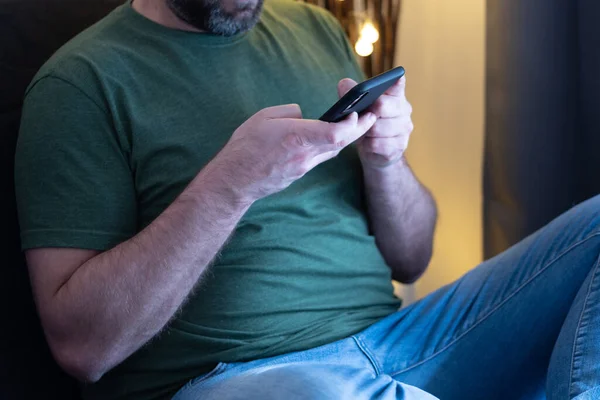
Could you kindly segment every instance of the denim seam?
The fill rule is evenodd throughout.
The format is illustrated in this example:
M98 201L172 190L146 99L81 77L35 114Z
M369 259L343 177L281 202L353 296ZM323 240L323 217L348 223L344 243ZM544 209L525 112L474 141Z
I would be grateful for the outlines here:
M352 336L352 337L359 348L367 358L370 362L375 372L376 376L382 375L381 374L381 368L374 357L371 354L366 346L362 341L361 339L356 336Z
M547 265L543 267L518 287L513 293L508 296L464 332L442 348L424 359L410 366L395 372L388 374L392 377L419 366L436 357L447 350L455 344L483 322L498 310L511 299L536 278L544 272L556 262L577 247L585 243L596 236L600 236L600 232L594 232L594 233L579 241L573 244L553 259L549 261Z
M573 386L573 377L575 369L575 356L576 350L578 346L580 333L579 334L583 319L586 314L586 308L589 302L590 297L594 286L594 280L598 274L600 263L600 256L594 268L592 273L590 282L583 305L582 309L577 326L575 335L575 339L573 343L573 347L571 361L569 379L569 396L572 396Z

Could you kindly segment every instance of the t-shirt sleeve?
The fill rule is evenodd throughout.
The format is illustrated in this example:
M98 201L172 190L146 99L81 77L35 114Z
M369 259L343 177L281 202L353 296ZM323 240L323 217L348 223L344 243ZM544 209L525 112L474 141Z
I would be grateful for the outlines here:
M57 77L49 76L34 83L26 95L17 148L15 166L15 180L22 244L23 249L47 247L61 247L106 250L133 236L137 229L137 213L135 187L125 140L115 131L110 115L99 102L94 100L68 81Z

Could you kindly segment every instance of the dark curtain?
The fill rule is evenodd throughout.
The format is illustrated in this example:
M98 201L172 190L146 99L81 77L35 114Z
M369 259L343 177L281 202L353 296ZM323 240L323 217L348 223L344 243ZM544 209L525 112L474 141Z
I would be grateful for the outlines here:
M487 0L487 63L484 180L484 253L486 258L492 257L535 231L574 205L600 192L600 157L596 155L600 138L600 13L600 2L592 0Z

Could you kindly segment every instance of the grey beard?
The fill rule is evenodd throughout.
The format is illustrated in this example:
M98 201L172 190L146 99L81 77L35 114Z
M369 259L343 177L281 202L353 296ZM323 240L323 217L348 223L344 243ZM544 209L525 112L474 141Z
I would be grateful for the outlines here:
M259 20L263 4L263 0L259 0L251 15L242 19L237 19L235 13L226 12L222 7L219 0L166 0L168 6L179 19L200 30L219 35L226 36L230 36L247 31L254 27Z

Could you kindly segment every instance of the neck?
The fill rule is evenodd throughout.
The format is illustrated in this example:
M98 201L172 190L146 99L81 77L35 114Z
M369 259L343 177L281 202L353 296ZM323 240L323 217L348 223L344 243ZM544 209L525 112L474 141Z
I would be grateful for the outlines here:
M132 6L135 11L154 22L155 22L168 28L192 32L204 32L188 24L177 17L168 6L165 0L133 0Z

